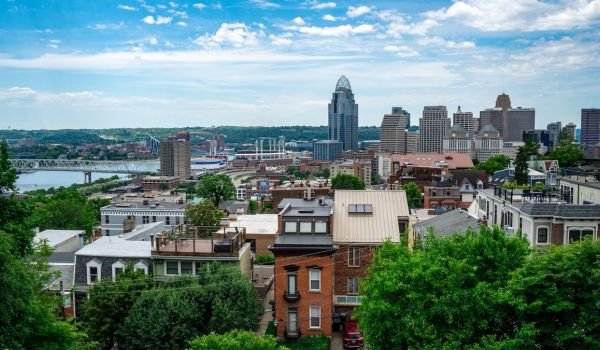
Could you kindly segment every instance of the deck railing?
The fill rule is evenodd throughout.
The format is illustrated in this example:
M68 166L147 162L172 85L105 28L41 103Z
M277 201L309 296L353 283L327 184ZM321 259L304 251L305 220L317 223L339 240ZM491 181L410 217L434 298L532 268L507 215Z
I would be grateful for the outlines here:
M155 237L152 249L152 255L214 255L218 256L229 255L237 255L239 251L244 244L246 239L246 227L240 227L200 226L182 225L178 225L161 233Z

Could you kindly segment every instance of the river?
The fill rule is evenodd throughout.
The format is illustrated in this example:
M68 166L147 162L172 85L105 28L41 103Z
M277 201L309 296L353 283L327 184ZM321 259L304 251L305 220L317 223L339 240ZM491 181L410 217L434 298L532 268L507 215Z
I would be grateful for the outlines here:
M84 181L84 176L83 172L57 171L37 171L35 172L19 174L16 184L20 192L23 192L40 189L47 189L53 187L57 188L61 186L67 187L73 184L82 184ZM98 173L92 172L92 181L102 178L108 178L117 175L122 178L127 178L128 174L106 173Z

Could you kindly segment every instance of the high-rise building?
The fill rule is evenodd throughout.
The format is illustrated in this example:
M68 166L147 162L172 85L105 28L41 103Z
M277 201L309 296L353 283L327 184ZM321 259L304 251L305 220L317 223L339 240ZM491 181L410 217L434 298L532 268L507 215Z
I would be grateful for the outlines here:
M462 112L460 106L458 106L458 110L453 115L453 125L458 125L468 132L469 139L473 139L475 130L475 123L472 112Z
M468 132L461 126L459 124L455 124L448 130L443 140L443 152L455 152L460 153L471 154L472 148L471 146L472 142Z
M588 109L581 109L581 145L597 145L600 141L600 109L594 108Z
M562 123L560 122L555 122L547 125L547 129L546 129L549 135L549 140L548 151L550 151L554 149L558 146L562 129Z
M503 141L498 130L496 130L490 123L479 130L475 137L475 147L474 149L476 157L479 162L485 162L491 157L495 155L501 154L503 149Z
M568 123L568 124L564 126L563 131L566 131L570 139L574 141L576 140L576 125L573 123Z
M329 139L339 141L343 144L343 151L350 150L354 151L358 149L358 105L356 103L348 80L343 74L337 82L335 90L333 94L331 102L328 107L329 111L328 122L328 127Z
M392 107L392 112L393 113L384 115L384 117L388 115L397 116L403 116L404 118L404 128L409 130L410 126L410 113L402 108L403 107Z
M406 126L408 124L406 119L411 117L409 113L399 108L406 113L402 113L394 107L391 114L385 114L380 129L380 149L383 151L390 152L396 154L406 154L416 152L418 140L418 136L416 132L410 132Z
M495 108L500 108L503 110L507 110L512 108L511 103L511 101L509 95L502 93L503 94L497 96Z
M191 176L191 150L189 141L181 140L168 140L160 143L160 172L161 176L177 176L183 181Z
M333 140L322 140L314 143L313 154L313 160L329 161L333 162L341 158L343 151L343 147L341 142Z
M424 106L423 115L419 122L419 152L435 152L440 153L443 149L443 138L450 127L451 122L447 115L447 110L445 106Z
M504 141L520 141L524 131L534 130L535 126L535 109L531 108L512 108L510 97L503 93L497 97L495 108L490 108L480 111L480 128L490 124L499 132Z

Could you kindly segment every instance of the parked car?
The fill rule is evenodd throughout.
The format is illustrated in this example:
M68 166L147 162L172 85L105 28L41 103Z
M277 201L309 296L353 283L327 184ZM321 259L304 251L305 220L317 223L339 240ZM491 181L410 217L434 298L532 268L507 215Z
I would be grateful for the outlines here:
M355 320L348 319L344 321L342 331L343 343L344 349L356 349L364 347L364 340L362 332L359 331L358 326L358 322L359 321Z

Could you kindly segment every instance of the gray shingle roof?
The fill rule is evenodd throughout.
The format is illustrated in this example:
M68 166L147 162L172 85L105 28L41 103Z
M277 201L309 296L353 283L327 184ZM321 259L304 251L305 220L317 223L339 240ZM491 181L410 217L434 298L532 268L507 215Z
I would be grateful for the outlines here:
M413 227L416 233L422 238L422 233L426 230L430 228L432 229L435 235L450 235L456 233L465 233L469 228L473 230L478 230L480 224L478 220L467 212L461 209L456 209L451 211L421 222L414 224Z
M531 216L548 216L568 218L600 218L600 205L584 205L560 203L538 203L529 201L524 203L521 209L522 212Z

